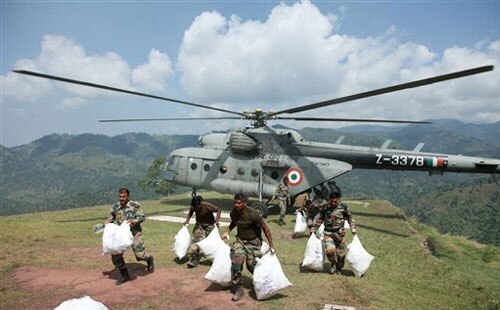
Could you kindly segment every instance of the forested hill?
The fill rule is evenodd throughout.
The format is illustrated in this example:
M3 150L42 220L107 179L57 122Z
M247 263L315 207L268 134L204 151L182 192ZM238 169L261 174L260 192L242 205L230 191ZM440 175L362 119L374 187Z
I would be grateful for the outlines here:
M157 156L167 156L173 149L197 145L197 136L189 135L168 136L139 133L131 133L112 137L91 134L75 135L49 135L25 145L9 148L0 146L2 175L0 187L1 214L5 215L76 207L108 203L115 201L117 187L126 186L132 190L133 198L142 199L152 196L139 190L137 180L145 175L148 167ZM426 173L382 170L355 170L337 179L346 197L387 199L405 211L407 215L416 216L422 221L433 225L443 232L451 232L470 236L482 242L500 245L500 205L499 188L489 175L448 173L442 176L430 176ZM335 142L339 136L345 136L344 144L371 146L381 146L386 139L394 140L390 146L400 149L412 149L420 142L426 143L422 151L500 158L500 122L489 124L466 124L451 120L439 120L430 125L415 125L388 127L380 126L354 126L337 129L304 128L300 131L305 139L323 142Z
M165 136L154 136L143 133L131 133L111 137L93 134L71 135L49 135L25 145L9 148L2 147L1 166L2 172L0 201L3 215L71 208L113 202L116 198L116 192L119 187L126 186L132 191L133 198L142 199L153 195L139 190L137 180L145 174L148 167L156 157L167 156L172 149L196 145L197 136L187 135Z

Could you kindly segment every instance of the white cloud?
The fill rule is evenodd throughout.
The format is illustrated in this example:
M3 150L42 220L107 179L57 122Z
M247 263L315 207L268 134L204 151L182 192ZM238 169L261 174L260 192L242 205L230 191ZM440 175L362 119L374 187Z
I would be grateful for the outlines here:
M87 100L83 98L78 97L74 97L72 98L67 98L63 99L59 107L59 109L65 111L74 110L87 105Z
M155 49L151 49L149 56L149 61L134 69L132 73L132 82L138 87L145 90L160 91L165 91L167 87L167 79L174 74L171 61L168 56Z
M131 89L164 91L167 86L167 81L173 73L172 65L168 55L162 53L155 49L151 50L148 61L135 69L131 69L129 65L119 54L110 51L94 55L87 55L82 45L64 36L51 34L43 37L39 56L31 60L27 59L16 62L15 68L42 72L48 74L121 88ZM42 98L51 90L51 83L47 80L31 77L27 77L12 73L8 73L2 77L5 99L12 99L17 102L32 101ZM72 96L76 95L81 97L113 95L112 93L92 88L62 83L54 83L58 89L63 89ZM67 99L65 106L70 106L74 107L83 105L75 105L73 99Z
M181 84L187 94L195 101L209 103L244 103L274 110L306 104L420 79L489 64L497 65L500 59L500 40L488 43L484 41L472 47L450 47L440 56L421 44L405 40L394 25L384 33L362 38L337 33L339 18L333 14L324 14L307 0L289 6L283 3L275 7L265 21L243 20L237 16L232 16L228 19L217 12L205 12L197 17L185 33L178 57L178 66ZM494 121L499 119L500 77L498 68L493 72L371 98L305 113L305 115L381 118L423 119L467 116L469 121Z

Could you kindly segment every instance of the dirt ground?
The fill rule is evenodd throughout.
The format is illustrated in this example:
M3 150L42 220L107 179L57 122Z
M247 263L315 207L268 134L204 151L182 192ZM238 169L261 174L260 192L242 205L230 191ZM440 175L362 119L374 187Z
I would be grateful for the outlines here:
M117 271L113 270L109 256L96 258L102 261L102 268L98 270L67 268L49 269L37 267L19 267L12 272L13 284L29 297L25 304L20 304L18 309L53 309L66 300L82 297L86 294L93 299L102 303L110 309L165 309L231 309L252 308L267 309L266 305L257 301L253 291L249 291L250 285L250 279L246 278L244 282L245 294L239 302L232 302L230 291L203 279L203 274L196 270L191 270L182 265L171 268L156 268L155 273L150 273L145 270L145 264L131 262L130 258L126 257L128 269L132 279L128 282L118 286L114 284L119 275ZM93 259L87 255L97 252L86 249L69 249L66 254L71 257L86 260Z

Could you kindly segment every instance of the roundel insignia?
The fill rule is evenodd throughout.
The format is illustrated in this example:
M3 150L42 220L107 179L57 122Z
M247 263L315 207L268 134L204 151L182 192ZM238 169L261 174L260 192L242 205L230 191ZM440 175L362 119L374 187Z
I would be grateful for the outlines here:
M298 168L291 168L286 172L285 176L287 176L289 180L289 185L293 186L297 186L298 185L302 182L303 178L303 174L301 170Z

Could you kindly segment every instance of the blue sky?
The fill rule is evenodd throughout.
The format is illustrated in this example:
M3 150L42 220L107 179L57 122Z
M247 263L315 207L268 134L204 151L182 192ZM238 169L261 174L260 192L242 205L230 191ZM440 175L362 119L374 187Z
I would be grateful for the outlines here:
M97 133L110 135L137 131L160 134L194 134L248 125L246 121L143 123L98 123L99 119L128 118L223 116L214 112L158 101L102 92L13 74L11 70L21 68L146 92L236 111L256 109L278 110L483 65L496 65L495 71L444 83L357 101L306 113L302 116L407 119L452 118L467 122L491 122L500 120L500 1L331 2L220 1L94 2L40 2L2 1L1 6L1 72L2 76L1 121L1 144L7 146L19 145L52 133ZM297 128L306 126L338 127L349 123L289 122L283 124Z

